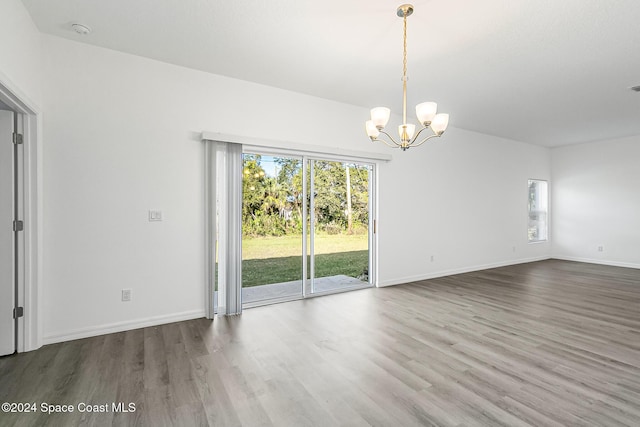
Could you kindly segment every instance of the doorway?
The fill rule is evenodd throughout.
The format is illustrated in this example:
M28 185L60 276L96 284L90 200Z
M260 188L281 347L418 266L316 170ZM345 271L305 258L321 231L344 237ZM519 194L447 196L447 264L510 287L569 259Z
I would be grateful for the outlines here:
M20 278L19 274L22 257L20 256L23 243L21 239L22 222L18 220L21 215L22 179L21 181L22 135L18 130L19 124L19 115L9 110L5 104L0 103L0 270L0 356L11 354L18 350L18 316L22 315L18 311L18 301Z
M0 346L3 350L0 354L35 350L42 345L42 325L39 313L40 291L39 282L42 275L42 212L39 208L42 204L42 142L39 137L39 118L38 107L17 95L21 91L0 77L0 112L2 116L0 128L0 206L0 229L0 304Z
M345 160L251 152L243 154L242 265L242 303L247 307L373 286L373 215L373 176L375 169L373 164Z

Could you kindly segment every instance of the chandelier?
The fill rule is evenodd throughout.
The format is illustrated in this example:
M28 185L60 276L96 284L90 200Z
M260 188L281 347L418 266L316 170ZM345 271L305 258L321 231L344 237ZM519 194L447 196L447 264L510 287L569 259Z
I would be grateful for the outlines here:
M436 114L438 105L434 102L426 102L416 105L416 114L421 127L416 134L416 125L407 123L407 66L407 17L413 13L413 6L409 4L403 4L397 8L397 15L403 19L403 75L402 79L403 85L403 124L398 127L399 142L383 130L389 121L391 110L385 107L376 107L371 110L371 120L366 121L366 131L371 141L380 141L393 148L399 148L404 151L411 147L416 147L421 145L431 138L440 137L448 127L449 114ZM420 134L429 127L433 133L420 141ZM380 134L385 135L389 141L379 138Z

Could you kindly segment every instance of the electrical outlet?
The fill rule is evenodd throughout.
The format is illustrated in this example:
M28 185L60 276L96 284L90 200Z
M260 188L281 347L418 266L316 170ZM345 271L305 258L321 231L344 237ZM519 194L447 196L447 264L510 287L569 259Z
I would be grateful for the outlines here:
M597 251L599 252L603 252L604 251L604 247L601 245L597 247Z
M131 296L132 292L131 289L123 289L122 288L121 299L123 302L127 301L131 301Z
M432 262L434 262L435 258L434 255L431 255L430 260Z
M512 248L512 252L515 253L516 251L516 246L513 246Z

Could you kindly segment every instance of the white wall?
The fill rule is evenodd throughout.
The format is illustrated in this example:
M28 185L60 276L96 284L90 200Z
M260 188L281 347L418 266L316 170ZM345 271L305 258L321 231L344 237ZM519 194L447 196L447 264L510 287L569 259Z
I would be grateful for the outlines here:
M556 258L640 268L640 135L635 137L576 145L552 149L552 166L553 186L551 190L552 197L553 235L552 255ZM604 250L598 252L598 246L602 246Z
M40 34L20 0L1 0L0 5L0 81L24 102L32 106L39 106L41 99L41 43Z
M208 131L362 151L390 152L387 147L369 142L362 129L369 110L197 71L44 35L46 163L45 224L45 342L49 342L184 318L204 315L203 154L198 132ZM393 150L394 159L380 167L380 283L385 284L549 256L548 245L526 245L526 214L527 178L549 178L548 149L451 128L446 137L432 145L402 153ZM147 210L162 209L164 222L148 223ZM120 303L120 289L132 288L133 301Z
M205 73L49 36L43 36L45 88L45 212L45 342L76 337L163 321L202 316L204 291L203 149L199 132L209 131L318 145L326 144L328 134L334 146L355 150L371 147L361 127L367 113L362 109L304 95ZM163 222L147 222L149 209L161 209L164 215ZM132 302L122 303L119 296L122 288L132 288Z
M458 129L449 129L443 138L433 143L395 156L394 161L381 167L380 188L380 236L381 284L392 284L515 263L548 258L550 251L548 242L527 244L528 215L527 210L528 178L550 179L549 149Z

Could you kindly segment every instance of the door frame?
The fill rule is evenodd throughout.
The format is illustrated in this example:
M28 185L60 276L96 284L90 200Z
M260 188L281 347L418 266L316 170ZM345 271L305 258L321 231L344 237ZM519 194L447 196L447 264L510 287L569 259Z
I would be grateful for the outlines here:
M18 216L16 210L19 205L18 200L20 196L17 165L20 157L21 146L11 143L17 128L17 114L2 105L0 112L1 126L0 130L1 160L0 171L2 175L0 181L2 188L2 217L0 233L2 237L0 240L2 257L0 268L1 277L0 282L0 307L0 326L2 337L0 356L4 356L15 353L17 347L18 323L13 315L17 305L18 285L16 271L20 271L16 264L22 258L17 256L22 233L16 231L12 224Z
M203 130L200 136L202 142L216 141L241 144L245 153L256 152L267 153L272 155L295 156L314 156L329 160L333 159L343 161L343 160L373 164L375 172L374 176L370 181L371 188L376 196L375 200L372 204L372 212L370 216L370 226L374 227L375 233L370 233L370 282L373 287L378 287L378 236L380 228L376 223L379 206L377 195L379 185L380 165L393 160L390 154L371 151L363 151L347 149L338 146L316 145L310 145L305 143L252 137L244 135L237 135ZM206 289L203 295L203 306L208 315L213 316L209 311L210 303L209 299L214 293L214 288L212 284L216 281L210 276L214 273L209 269L205 267L205 285ZM205 217L209 218L211 196L205 193ZM203 245L208 245L210 230L204 234ZM209 248L204 251L210 256Z
M41 312L42 300L41 295L43 247L42 242L43 217L42 212L43 200L42 151L42 124L40 108L0 73L0 100L10 108L18 117L18 124L23 133L22 156L20 167L20 177L22 197L20 209L24 223L21 239L23 243L20 250L21 260L18 272L18 298L19 306L24 307L24 316L18 319L18 334L17 351L22 352L34 350L42 346L42 317Z

